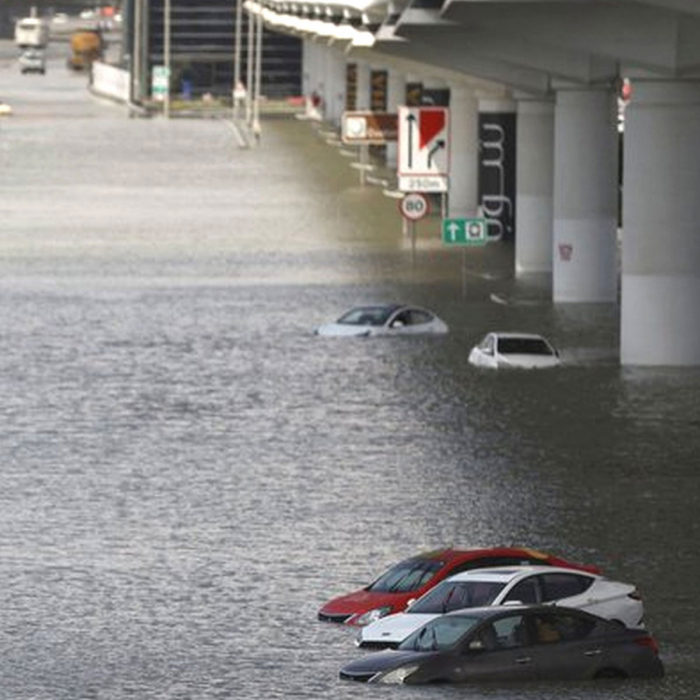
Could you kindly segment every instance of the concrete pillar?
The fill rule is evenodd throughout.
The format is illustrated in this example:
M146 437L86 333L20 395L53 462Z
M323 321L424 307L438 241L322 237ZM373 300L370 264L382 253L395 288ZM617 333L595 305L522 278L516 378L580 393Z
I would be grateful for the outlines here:
M622 262L621 339L620 353L622 365L666 365L687 366L700 364L700 183L700 81L633 81L633 94L625 114Z
M323 119L338 127L345 107L346 75L345 57L343 53L332 48L317 44L320 55L321 67L323 74L322 91L320 91L323 102Z
M370 65L364 62L358 61L356 64L356 110L361 111L370 110L371 87L370 80Z
M616 97L610 88L557 89L555 112L553 232L553 301L558 302L614 302L617 297L617 265L616 254L618 157L617 110Z
M448 208L450 217L472 217L476 215L478 203L478 100L473 91L464 86L450 86L450 140L451 146Z
M405 104L406 82L406 76L402 73L394 69L390 69L388 77L387 104L387 113L398 113L398 107ZM398 153L397 142L391 142L386 144L386 165L392 169L396 169Z
M313 75L315 67L313 63L313 52L312 43L307 39L302 40L302 95L308 98L311 94L314 88L314 84L315 76Z
M517 217L515 243L515 274L552 272L553 230L553 181L554 159L554 102L518 96L517 109L516 142L516 203Z
M331 92L330 96L331 104L330 112L327 117L336 127L340 127L343 112L345 111L346 97L346 61L344 53L334 49L329 49L329 82L331 85Z

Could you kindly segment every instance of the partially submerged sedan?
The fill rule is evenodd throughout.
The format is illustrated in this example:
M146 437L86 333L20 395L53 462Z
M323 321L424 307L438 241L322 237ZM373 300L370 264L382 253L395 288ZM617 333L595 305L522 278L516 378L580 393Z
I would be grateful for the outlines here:
M527 333L501 332L490 332L471 351L469 355L469 362L475 366L494 369L501 368L512 368L537 369L554 367L561 364L559 353L546 338L540 335Z
M443 334L448 332L448 326L431 311L420 307L394 304L389 305L373 305L354 308L347 312L335 322L322 325L315 329L315 334L323 336L353 336L357 337L410 335L425 334Z
M416 630L437 617L451 611L476 607L524 604L555 604L584 610L629 627L643 627L644 609L642 599L635 585L611 580L592 573L551 566L524 566L516 567L471 570L452 576L441 582L408 607L405 612L389 615L373 622L360 630L357 640L358 646L368 648L395 648Z
M346 665L340 672L340 679L377 683L398 684L455 683L495 681L508 682L519 681L580 680L604 678L658 678L665 674L655 639L645 630L627 628L619 624L582 611L563 607L534 606L524 607L476 608L440 616L417 630L396 649L365 656Z

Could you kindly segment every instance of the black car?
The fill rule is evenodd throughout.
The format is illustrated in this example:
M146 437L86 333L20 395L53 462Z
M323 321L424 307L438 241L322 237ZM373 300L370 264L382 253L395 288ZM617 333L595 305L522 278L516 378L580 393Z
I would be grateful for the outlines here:
M409 636L397 649L374 653L349 663L339 672L342 679L366 682L416 684L450 682L569 680L607 678L650 678L663 676L664 670L654 638L645 629L633 629L579 610L550 606L508 607L470 609L447 614L434 619Z

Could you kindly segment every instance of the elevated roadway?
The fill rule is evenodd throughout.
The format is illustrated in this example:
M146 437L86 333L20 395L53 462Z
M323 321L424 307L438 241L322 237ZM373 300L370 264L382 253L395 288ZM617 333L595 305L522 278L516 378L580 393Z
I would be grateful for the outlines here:
M305 92L322 94L326 118L337 124L346 105L346 65L356 65L358 109L369 105L369 68L384 67L389 71L387 108L391 110L405 101L405 84L417 78L425 84L450 89L452 160L449 197L451 214L470 215L478 208L478 110L517 111L515 208L517 212L515 273L551 272L554 303L615 303L620 298L620 358L623 365L700 365L700 197L700 4L694 0L416 0L403 1L343 0L332 2L249 0L245 6L276 30L303 36ZM622 79L630 80L634 92L625 114L623 163L619 161L617 100ZM618 207L620 172L623 186L622 211Z

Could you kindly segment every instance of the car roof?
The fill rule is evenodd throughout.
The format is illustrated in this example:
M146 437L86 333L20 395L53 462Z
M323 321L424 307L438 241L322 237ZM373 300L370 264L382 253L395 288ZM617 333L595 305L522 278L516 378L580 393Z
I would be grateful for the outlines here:
M511 546L497 546L495 547L487 547L471 548L467 549L448 547L422 552L408 558L411 559L427 559L444 561L447 564L457 561L466 561L486 556L496 556L511 557L515 556L530 557L541 560L545 562L550 559L551 555L541 551L525 547ZM489 568L509 568L511 567L491 567Z
M519 566L497 567L474 569L450 576L447 580L464 582L462 581L501 582L506 583L535 574L544 573L558 573L582 575L594 578L601 578L594 574L569 568L544 565L540 566L536 565L526 565L524 566Z
M488 334L493 335L502 338L516 338L537 339L541 339L545 340L544 336L540 334L519 332L509 331L493 331Z

